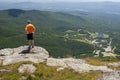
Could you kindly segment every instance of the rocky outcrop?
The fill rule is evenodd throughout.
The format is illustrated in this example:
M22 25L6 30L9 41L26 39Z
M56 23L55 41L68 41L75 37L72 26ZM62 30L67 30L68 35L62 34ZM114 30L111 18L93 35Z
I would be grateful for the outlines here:
M62 59L48 58L47 63L48 66L59 66L61 67L56 70L60 71L58 70L63 70L63 68L69 68L75 70L75 71L80 73L87 72L93 70L94 71L95 70L99 70L103 72L110 72L114 70L108 68L105 66L94 66L86 63L84 60L80 59L66 58Z
M0 61L3 61L1 63L4 65L13 64L19 62L30 61L35 63L39 63L45 61L49 56L49 54L44 48L35 46L34 48L30 49L29 50L28 46L21 46L21 47L10 49L11 48L5 49L0 50Z
M28 72L29 73L34 73L36 69L36 67L34 65L30 64L22 64L18 69L19 72L22 73Z
M66 68L72 69L77 72L81 73L90 71L94 71L98 70L106 73L106 72L110 74L108 75L104 75L100 80L111 80L108 76L109 76L113 79L112 80L119 80L115 78L120 77L119 75L118 77L118 73L120 75L118 72L112 72L114 71L106 66L95 66L88 64L85 60L81 59L67 58L59 58L61 59L53 58L49 58L49 54L44 48L35 46L35 47L31 49L26 46L22 46L20 47L11 49L11 48L4 49L0 50L0 65L6 65L13 64L19 62L23 62L28 61L36 63L40 63L41 62L46 61L46 65L51 66L58 66L57 72L58 71L60 71L65 69ZM33 72L37 69L36 68L33 64L21 64L23 65L19 66L18 71L21 73L27 72L30 73L35 73ZM108 66L119 67L120 65L120 63L109 63ZM8 71L6 69L1 69L0 72Z
M102 75L104 76L100 79L98 80L120 80L120 71L115 71Z
M115 67L120 67L120 62L113 62L115 63L110 63L107 65Z

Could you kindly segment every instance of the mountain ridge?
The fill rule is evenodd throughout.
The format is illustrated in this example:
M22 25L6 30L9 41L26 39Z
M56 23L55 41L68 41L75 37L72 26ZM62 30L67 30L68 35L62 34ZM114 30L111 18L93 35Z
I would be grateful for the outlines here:
M87 11L94 12L107 12L105 11L114 12L120 12L119 10L119 6L120 2L82 2L78 3L80 2L75 3L63 2L57 2L53 3L55 2L45 3L41 3L37 2L39 3L29 2L18 2L20 3L3 4L2 2L1 7L2 10L5 9L17 8L18 9L30 10L34 9L35 10L39 10L54 11L61 11L59 12L64 11L64 12L67 11L72 11L76 9L89 10ZM29 6L32 5L32 7ZM75 10L78 11L80 10ZM94 7L95 6L97 7Z

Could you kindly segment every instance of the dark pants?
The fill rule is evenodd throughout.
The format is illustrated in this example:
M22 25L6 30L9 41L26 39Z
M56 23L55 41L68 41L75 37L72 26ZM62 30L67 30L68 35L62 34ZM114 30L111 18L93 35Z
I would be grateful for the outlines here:
M33 40L33 33L29 33L28 35L27 33L27 40Z

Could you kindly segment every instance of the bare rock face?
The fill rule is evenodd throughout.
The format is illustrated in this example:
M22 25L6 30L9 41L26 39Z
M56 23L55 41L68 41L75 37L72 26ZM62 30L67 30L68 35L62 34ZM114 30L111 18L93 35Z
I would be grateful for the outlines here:
M60 68L63 67L64 68L68 68L72 69L77 72L81 73L86 72L93 70L96 71L94 70L99 70L103 72L110 72L114 70L108 68L105 66L94 66L86 63L84 60L80 59L66 58L62 59L48 58L47 63L48 66L60 66ZM58 70L59 72L59 67Z
M12 55L13 54L13 50L9 48L4 49L0 50L0 56L4 56L7 55L5 56Z
M34 73L36 69L36 67L34 65L30 64L22 64L18 69L19 72L22 73L28 72L29 73Z
M56 70L59 71L64 70L66 68L72 69L77 72L82 73L92 71L101 70L99 71L110 73L109 75L113 77L111 78L116 78L116 76L119 77L118 74L120 75L117 71L117 74L115 71L113 74L113 70L109 68L106 66L95 66L88 64L85 60L81 59L67 58L59 58L61 59L53 58L49 58L49 54L44 48L35 46L34 48L30 48L27 46L20 46L22 47L14 48L8 48L0 50L0 65L7 65L16 63L20 62L24 62L28 61L36 63L38 63L46 61L46 65L51 66L56 66L60 67ZM34 65L30 64L22 64L18 69L19 72L22 73L26 72L33 73L36 69L36 67ZM118 63L109 63L108 65L116 67L119 67L120 65L119 61ZM105 76L104 77L100 79L103 80L111 80ZM112 79L115 80L119 80L117 79Z
M99 79L100 80L120 80L120 71L114 71L103 75L103 78Z
M0 62L1 60L3 64L2 65L14 64L15 63L19 62L30 61L35 63L39 63L44 61L49 57L49 53L43 48L41 47L37 47L35 46L34 48L30 49L29 50L28 46L22 46L20 47L11 49L9 48L0 50Z
M120 62L113 62L115 63L110 63L107 65L115 67L120 67Z

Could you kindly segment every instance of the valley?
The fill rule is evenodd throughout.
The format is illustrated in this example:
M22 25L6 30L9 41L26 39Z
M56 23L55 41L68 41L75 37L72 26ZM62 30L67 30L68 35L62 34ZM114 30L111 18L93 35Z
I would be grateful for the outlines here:
M36 46L41 46L48 50L49 53L50 51L50 55L54 57L62 57L73 56L77 58L84 57L91 57L95 56L95 55L100 57L105 56L102 54L106 54L107 57L106 50L108 48L110 48L110 51L108 51L111 55L114 53L119 54L120 50L119 49L119 40L120 40L118 36L120 35L119 30L119 24L116 21L113 21L114 18L110 15L98 14L94 15L94 16L90 14L84 15L75 15L59 12L42 11L36 10L28 10L28 11L17 9L10 9L8 10L1 10L0 13L0 32L1 30L0 38L1 36L0 43L1 44L0 47L1 49L6 48L12 48L24 45L27 45L26 36L25 31L24 33L24 28L28 19L31 19L33 24L35 24L35 25L37 29L35 35L35 42ZM108 19L106 18L107 16L111 16ZM99 17L95 15L103 16L101 17ZM12 42L10 41L14 41L14 43ZM111 22L110 24L108 23ZM115 28L114 26L115 24Z
M112 37L108 37L110 36L108 34L100 33L96 33L98 32L93 33L80 29L76 30L78 31L69 30L65 31L65 35L63 36L65 41L71 40L81 42L90 44L94 45L95 49L94 47L95 50L93 51L94 57L105 57L110 56L114 57L117 55L113 54L116 52L114 52L116 48L116 47L111 45L112 43Z

